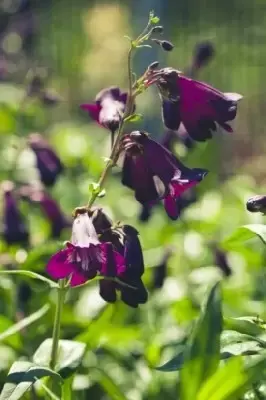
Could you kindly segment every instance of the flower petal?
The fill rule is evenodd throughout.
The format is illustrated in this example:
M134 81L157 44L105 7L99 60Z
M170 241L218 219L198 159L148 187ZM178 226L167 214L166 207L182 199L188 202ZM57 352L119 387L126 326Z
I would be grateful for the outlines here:
M65 278L69 276L74 272L75 272L75 265L67 261L68 259L69 254L70 250L68 249L64 249L52 256L48 262L47 266L46 271L52 278L57 279L61 279Z
M168 216L173 220L179 219L178 218L180 214L180 211L178 207L176 199L169 194L164 200L164 206Z
M129 187L135 191L135 196L138 201L143 204L150 202L150 201L158 199L158 194L154 183L152 174L149 168L149 165L146 160L144 156L140 155L133 158L126 154L125 156L122 173L122 184Z
M71 277L70 285L73 287L76 286L78 286L85 283L88 279L89 281L88 277L86 277L82 274L76 271L74 271ZM91 277L90 279L92 279Z
M100 295L106 302L113 303L115 302L117 297L116 292L116 283L109 280L102 279L99 283L100 289Z
M141 277L144 272L144 263L142 250L140 242L138 236L138 231L130 225L124 225L123 230L125 234L124 249L124 255L126 263L126 272L125 274L127 278L133 279L137 279Z
M168 129L173 130L178 130L181 121L179 109L179 102L172 102L168 100L164 99L163 98L162 105L162 115L164 124Z
M94 104L93 103L89 104L81 104L80 107L82 110L87 111L92 119L98 122L99 122L99 115L101 108L98 104Z

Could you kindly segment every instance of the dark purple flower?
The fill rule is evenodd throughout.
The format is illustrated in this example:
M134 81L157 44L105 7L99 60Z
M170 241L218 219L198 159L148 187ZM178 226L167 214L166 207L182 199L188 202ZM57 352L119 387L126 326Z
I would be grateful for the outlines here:
M158 265L153 268L153 281L152 285L153 289L158 289L162 288L163 285L166 277L167 277L167 266L169 259L171 256L173 252L171 248L170 248L166 250L164 255L163 256L161 261Z
M46 193L42 191L36 191L31 196L31 200L35 202L39 203L51 226L51 236L54 238L59 238L63 229L71 226L70 222L62 212L58 203Z
M63 171L64 167L61 161L55 152L46 141L40 134L31 134L29 138L29 144L31 148L35 154L37 167L40 175L40 178L44 185L48 186L53 186L56 181L58 177Z
M7 181L7 182L2 183L2 188L4 192L3 207L3 232L2 234L5 241L9 245L16 244L20 244L26 246L28 245L29 237L29 233L22 216L19 210L17 202L14 195L13 190L14 186L12 182Z
M185 191L199 183L206 175L208 171L198 168L190 169L184 166L174 155L161 145L149 138L149 136L143 132L135 131L130 134L125 136L123 140L123 147L125 155L122 173L122 183L126 186L134 190L136 199L142 204L151 204L163 198L166 211L170 218L177 219L179 215L179 210L176 203L176 199L182 195Z
M92 219L96 230L99 235L101 242L110 241L114 248L125 260L125 271L119 276L119 280L129 286L124 285L116 282L103 280L100 281L100 295L107 301L114 301L116 298L116 291L120 291L121 295L121 300L128 305L135 308L140 304L147 303L148 295L141 278L144 272L144 264L142 250L138 236L138 232L134 227L127 225L112 226L112 222L100 208L95 208L92 212Z
M237 112L237 102L243 97L236 93L223 93L205 83L191 79L170 68L166 68L157 72L152 71L146 85L156 83L161 93L162 101L163 119L166 127L173 130L177 130L182 122L187 132L193 140L200 141L204 141L211 138L213 131L216 131L216 123L229 132L232 132L232 128L227 122L235 119Z
M216 266L220 269L224 276L228 277L232 275L232 271L230 265L229 265L226 252L225 252L219 248L218 247L216 244L213 244L212 247L215 263Z
M127 101L127 92L121 92L118 87L112 87L110 88L104 89L100 92L97 95L94 103L84 104L80 106L83 110L87 111L92 119L93 119L99 124L109 130L113 133L118 129L122 116L125 110L125 106Z
M125 260L120 254L114 251L111 243L100 243L96 232L92 222L87 213L82 213L77 215L73 223L71 242L68 242L66 249L60 251L53 256L49 261L47 267L47 273L55 279L70 278L70 286L75 286L80 285L93 278L98 274L108 277L119 276L124 272L125 268L124 264Z
M266 213L266 195L258 195L254 196L247 200L246 207L249 212L260 212L264 214Z
M190 78L195 78L199 70L207 65L215 55L215 49L213 43L209 41L205 41L203 42L197 43L194 49L193 59L192 60L190 68L187 69L185 75L192 77Z

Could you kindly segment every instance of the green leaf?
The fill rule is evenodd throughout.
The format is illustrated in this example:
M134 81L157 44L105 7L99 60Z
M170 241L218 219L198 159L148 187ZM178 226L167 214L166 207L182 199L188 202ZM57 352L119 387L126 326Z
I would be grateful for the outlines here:
M125 119L125 122L136 122L142 119L144 117L140 114L133 114L131 115ZM147 45L142 45L144 46L136 46L138 47L142 47Z
M44 316L48 311L50 307L47 303L40 309L29 316L21 320L17 323L12 326L5 331L1 333L0 334L0 342L5 340L9 337L24 329L26 327L30 325L38 320Z
M219 368L215 374L211 376L207 382L201 388L196 399L199 400L235 400L240 398L253 383L258 381L265 375L266 361L266 355L245 366L244 361L242 357L235 357L229 360L223 367Z
M220 336L222 329L222 321L221 302L220 285L218 282L210 291L205 307L203 307L201 314L192 332L192 334L185 348L184 355L184 365L180 373L180 397L184 400L188 400L195 399L199 389L203 382L207 380L216 370L218 367L220 359Z
M233 330L241 333L246 334L253 336L253 335L256 336L265 333L265 329L259 324L257 323L255 318L253 317L241 317L237 318L224 318L224 327L229 330Z
M1 272L0 270L0 274L12 275L18 275L30 277L30 278L42 281L46 283L52 288L57 288L58 286L58 284L47 278L39 274L35 273L31 271L23 270L2 270Z
M170 360L161 366L154 369L164 372L171 372L175 371L180 370L183 365L184 361L184 348L182 347L180 347L180 349L179 353Z
M266 243L266 226L262 224L249 224L251 225L246 225L238 228L230 237L224 240L221 244L221 245L224 249L228 250L233 247L253 238L257 236L265 243Z
M67 340L59 340L59 347L57 359L57 363L55 367L55 371L59 373L64 379L72 375L76 370L81 363L83 357L85 353L86 348L85 344L80 342ZM33 357L34 362L39 365L49 366L50 365L52 346L52 339L46 339L39 347L36 351Z
M98 193L98 197L101 198L103 198L106 194L106 190L104 189L102 190Z
M53 371L48 368L37 366L31 362L25 361L16 361L11 367L7 377L6 382L4 386L0 396L0 400L17 400L21 398L30 388L38 379L49 376L53 377L57 379L61 379L60 375Z
M123 393L119 387L113 380L106 372L99 368L94 367L93 370L95 370L97 373L95 378L112 400L127 400L126 396Z

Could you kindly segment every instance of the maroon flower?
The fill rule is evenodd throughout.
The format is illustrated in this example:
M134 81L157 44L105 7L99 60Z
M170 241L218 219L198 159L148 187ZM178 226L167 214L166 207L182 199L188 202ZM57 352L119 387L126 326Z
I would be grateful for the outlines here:
M66 249L60 251L53 256L49 261L47 267L47 273L55 279L70 278L70 286L76 286L84 283L88 280L92 279L98 274L110 277L115 276L119 276L125 271L124 259L120 254L114 251L111 243L106 243L101 244L98 238L92 222L87 213L83 213L77 215L73 223L71 242L68 242Z
M176 200L188 189L199 183L206 175L208 171L203 169L196 168L190 169L184 166L174 155L161 145L151 139L143 132L135 131L130 134L125 136L123 140L123 147L125 155L122 173L122 183L126 186L134 190L136 199L143 205L153 203L160 199L164 199L164 204L166 211L170 218L177 219L179 215L179 211Z
M4 192L3 211L3 237L6 243L10 245L15 244L21 244L27 246L29 239L29 233L22 216L19 210L16 199L14 195L13 190L14 186L12 182L7 181L2 183L2 188Z
M112 242L114 249L122 255L125 260L125 271L119 276L119 280L130 286L126 286L112 281L102 280L100 282L100 294L106 301L111 302L115 301L116 297L116 292L120 290L121 296L121 300L128 305L135 308L140 304L146 303L148 299L148 295L141 278L144 272L144 264L142 250L138 236L138 232L134 227L127 225L112 226L112 222L99 207L93 210L92 218L96 230L99 235L102 242Z
M54 238L59 238L64 228L70 227L70 222L62 212L58 203L46 193L42 191L33 192L31 196L31 200L35 202L39 203L51 226L51 236Z
M156 72L152 71L147 81L147 85L156 83L161 93L163 118L166 127L173 130L177 130L182 122L186 130L192 139L198 141L204 141L212 137L212 132L217 130L216 123L229 132L232 132L232 128L227 122L235 119L237 112L237 102L243 97L236 93L223 93L207 84L202 82L191 79L170 68L166 68Z
M121 92L118 87L112 87L110 88L104 89L100 92L97 95L94 103L84 104L80 106L83 110L87 111L93 120L94 119L99 124L109 130L113 133L118 129L121 118L124 112L127 99L127 92Z
M35 154L37 167L40 175L40 178L44 185L49 186L53 186L58 177L63 171L64 167L59 158L55 152L41 135L36 133L37 134L31 134L29 138L29 144L31 148Z

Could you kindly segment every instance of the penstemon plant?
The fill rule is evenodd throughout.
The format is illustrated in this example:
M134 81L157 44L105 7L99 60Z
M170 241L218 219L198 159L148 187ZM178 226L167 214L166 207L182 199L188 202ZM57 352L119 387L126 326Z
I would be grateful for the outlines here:
M122 164L121 183L132 191L144 214L148 215L155 206L162 203L168 218L175 221L180 217L184 196L191 193L193 198L195 188L208 174L207 169L186 167L173 153L173 142L177 137L190 148L210 139L218 127L232 133L229 122L235 120L239 100L243 97L237 93L223 93L208 84L195 80L198 72L213 56L214 50L209 42L203 43L196 48L192 64L185 73L171 67L160 68L157 61L150 64L141 76L137 77L133 70L132 61L136 50L154 45L159 46L165 51L172 51L174 47L172 43L156 36L163 34L163 27L159 25L159 18L151 11L146 28L135 40L128 37L129 45L127 63L128 87L126 91L114 86L102 90L92 103L83 104L79 107L101 126L110 132L111 150L98 181L90 184L88 203L73 210L73 221L64 215L55 201L42 187L25 185L16 190L10 181L1 185L4 195L4 225L3 236L7 245L24 244L25 248L29 247L29 233L18 208L17 198L25 199L32 204L39 204L51 224L51 238L58 239L64 229L72 226L71 239L48 260L45 275L15 268L0 272L1 274L22 275L43 281L57 292L52 337L43 341L30 359L14 362L9 372L0 400L16 400L30 395L34 398L71 399L73 394L72 385L73 376L81 364L86 351L86 345L80 340L66 340L61 338L62 313L67 297L73 292L72 287L81 287L98 279L100 296L108 303L115 303L118 298L128 307L135 308L148 302L148 292L142 280L144 272L144 262L138 230L133 226L111 220L104 209L97 204L98 199L105 196L105 183L113 168ZM266 349L265 341L257 336L262 333L263 320L239 320L235 318L224 318L222 312L220 283L216 283L211 289L203 306L198 319L173 358L156 369L161 372L178 371L178 400L222 400L239 399L253 384L253 393L259 398L261 391L258 382L262 379L266 364L264 355L247 366L240 357L245 351L234 351L228 346L252 340ZM51 147L39 133L32 134L18 147L10 175L12 180L20 152L27 146L34 154L40 180L45 187L52 187L64 169L62 162ZM152 134L137 130L130 131L129 124L138 122L143 116L137 112L137 98L152 86L156 86L161 103L162 117L166 132L160 144L152 138ZM55 105L60 97L51 94L45 88L40 77L36 75L32 79L26 95L26 103L34 98L48 106ZM49 308L45 305L42 309L28 317L19 319L15 325L0 335L2 340L14 333L21 331L47 313ZM224 251L232 239L228 238L219 249L216 244L212 244L217 264L228 278L232 273ZM166 272L166 263L173 250L169 245L160 265L155 270L153 290L162 287ZM265 240L265 227L248 225L240 232L233 235L233 240L242 237L248 238L255 234ZM249 201L247 207L251 212L265 209L265 198L260 196ZM20 285L18 298L30 297L30 287ZM124 400L125 395L113 387L112 398ZM234 374L236 378L233 384L223 385ZM21 113L27 105L22 104ZM109 380L105 377L106 387Z

